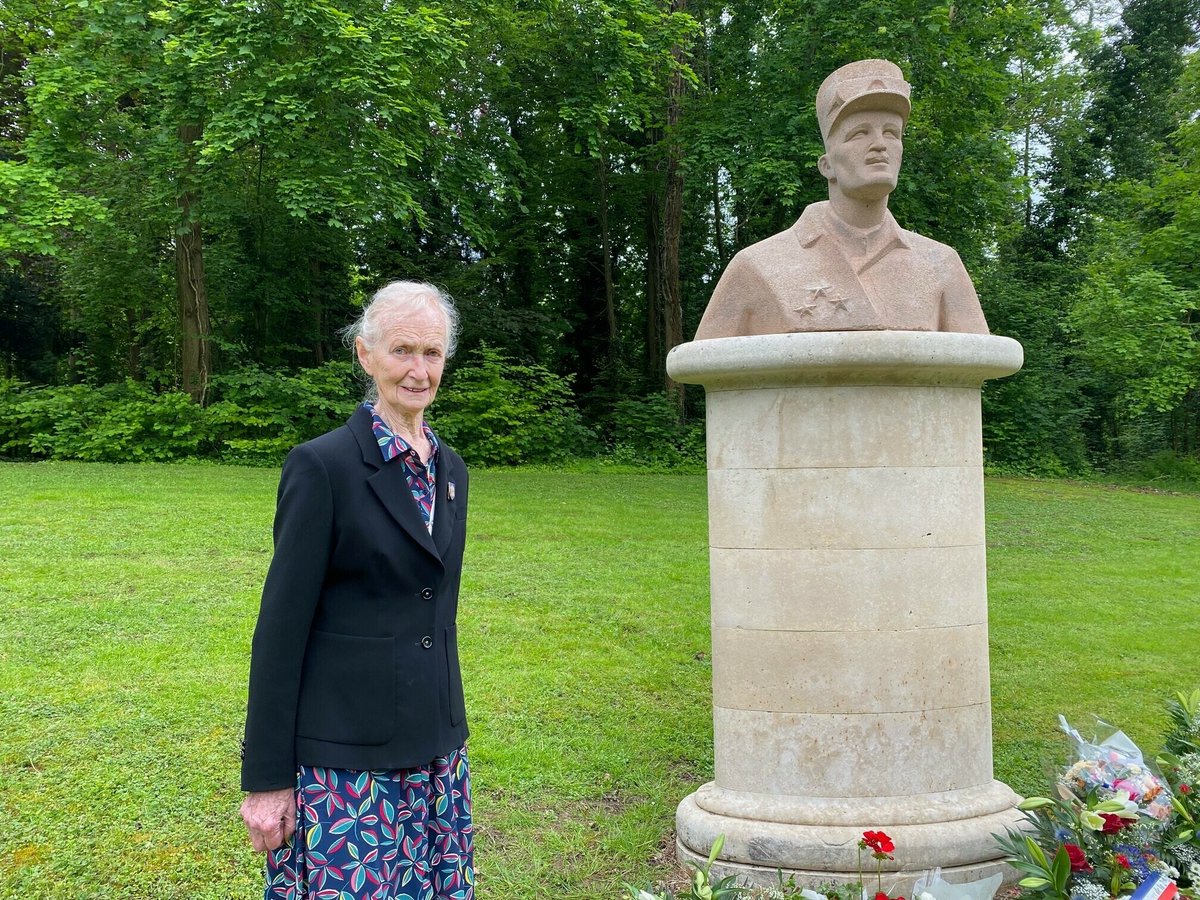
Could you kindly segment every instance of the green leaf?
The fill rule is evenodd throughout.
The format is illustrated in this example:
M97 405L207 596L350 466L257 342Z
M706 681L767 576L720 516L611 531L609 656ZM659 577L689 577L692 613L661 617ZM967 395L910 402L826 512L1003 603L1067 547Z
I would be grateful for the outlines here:
M1053 887L1058 894L1065 894L1067 884L1070 878L1071 870L1069 855L1064 847L1060 847L1054 857L1052 870L1053 874Z
M710 851L708 858L708 865L711 866L715 861L723 848L725 840L725 836L723 833L718 835Z
M1050 863L1041 847L1029 836L1025 836L1024 839L1029 855L1043 871L1049 874L1051 871Z
M1018 805L1018 809L1025 811L1030 811L1054 805L1055 801L1049 798L1043 797L1028 797Z

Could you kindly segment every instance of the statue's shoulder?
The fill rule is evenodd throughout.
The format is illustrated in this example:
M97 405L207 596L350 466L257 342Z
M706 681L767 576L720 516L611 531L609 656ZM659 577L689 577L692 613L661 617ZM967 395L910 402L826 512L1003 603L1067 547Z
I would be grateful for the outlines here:
M796 248L796 237L790 228L745 247L736 254L734 260L742 264L750 264L755 265L776 258L781 254L794 252Z
M799 219L792 226L744 248L735 255L735 261L739 258L742 264L760 265L782 258L794 258L798 252L811 246L814 236L818 235L824 230L823 211L828 204L827 200L813 203L806 207Z
M921 234L904 228L899 228L901 235L910 248L921 253L929 258L941 260L959 260L959 255L953 247Z

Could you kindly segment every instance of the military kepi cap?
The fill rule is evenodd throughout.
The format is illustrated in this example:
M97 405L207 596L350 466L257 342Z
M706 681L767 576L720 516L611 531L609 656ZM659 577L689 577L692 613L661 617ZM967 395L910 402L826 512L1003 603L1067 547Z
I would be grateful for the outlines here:
M827 140L836 122L844 115L856 110L867 109L881 109L896 112L907 122L911 108L910 99L911 85L905 80L899 67L884 59L868 59L849 63L830 74L822 83L817 93L816 110L823 140Z

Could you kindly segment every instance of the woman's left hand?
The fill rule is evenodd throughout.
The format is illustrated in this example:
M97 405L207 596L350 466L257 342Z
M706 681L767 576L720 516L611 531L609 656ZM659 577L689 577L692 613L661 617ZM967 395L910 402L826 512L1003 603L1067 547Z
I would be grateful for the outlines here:
M297 813L294 790L289 787L277 790L248 793L242 805L240 811L247 828L252 845L256 852L264 852L277 849L285 844L296 830Z

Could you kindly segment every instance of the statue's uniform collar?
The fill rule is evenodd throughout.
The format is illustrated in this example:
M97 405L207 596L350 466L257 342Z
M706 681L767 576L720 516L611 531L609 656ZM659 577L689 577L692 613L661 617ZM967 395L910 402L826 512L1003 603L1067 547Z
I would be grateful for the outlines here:
M829 201L821 201L807 206L793 228L800 245L806 249L814 247L822 238L832 237L849 259L855 260L859 271L866 269L884 255L894 249L901 248L907 249L909 244L890 211L885 210L883 222L876 228L869 231L863 231L847 224L835 213Z

